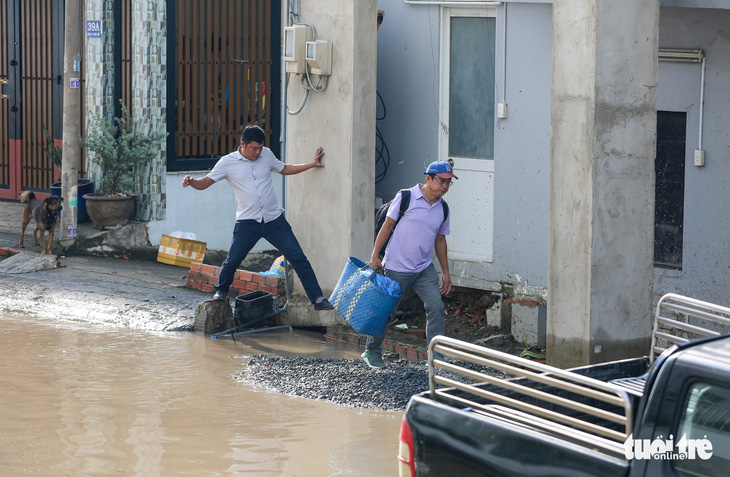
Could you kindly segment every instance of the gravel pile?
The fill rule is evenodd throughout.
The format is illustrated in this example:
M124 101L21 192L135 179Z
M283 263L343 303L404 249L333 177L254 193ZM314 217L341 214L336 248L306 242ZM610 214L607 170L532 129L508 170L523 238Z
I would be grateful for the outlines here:
M268 355L249 355L247 369L234 376L237 380L271 392L317 400L325 400L340 405L384 411L404 411L411 396L429 389L427 366L425 362L409 362L385 353L383 357L387 367L372 370L359 359L327 359L312 357L279 357ZM496 371L488 370L489 374L500 375ZM457 376L462 382L467 379Z

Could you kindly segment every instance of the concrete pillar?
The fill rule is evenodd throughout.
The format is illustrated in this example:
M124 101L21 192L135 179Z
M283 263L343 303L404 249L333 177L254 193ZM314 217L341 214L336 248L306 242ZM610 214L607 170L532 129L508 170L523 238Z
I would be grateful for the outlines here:
M553 4L553 47L551 163L547 356L550 363L562 367L580 365L648 354L652 307L653 255L654 168L656 133L657 66L659 0L555 0Z
M301 0L299 22L311 24L316 30L316 38L333 42L332 74L328 79L327 90L321 93L311 92L300 114L287 116L286 159L287 163L300 163L312 161L317 146L325 148L324 169L314 169L286 179L286 201L287 217L314 269L326 297L330 296L349 255L367 260L373 248L376 79L376 0ZM314 312L306 299L302 306L293 300L283 321L302 326L324 326L343 322L334 312ZM301 86L300 76L290 75L288 100L289 109L297 110L305 93ZM304 296L301 284L295 279L294 292Z

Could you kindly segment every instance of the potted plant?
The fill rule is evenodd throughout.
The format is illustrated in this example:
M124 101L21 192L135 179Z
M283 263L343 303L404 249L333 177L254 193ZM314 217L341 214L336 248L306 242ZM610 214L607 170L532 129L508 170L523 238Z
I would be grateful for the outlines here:
M94 192L94 182L86 178L79 178L77 184L77 191L78 195L77 202L77 222L80 223L88 221L89 217L86 211L86 204L83 195ZM58 170L62 170L62 148L55 144L45 124L42 124L42 129L47 143L42 147L46 153ZM52 196L61 196L62 184L60 181L51 184L50 188Z
M140 194L134 193L134 174L137 167L152 160L158 153L161 143L168 134L154 131L144 132L139 121L131 118L126 106L122 103L122 117L109 120L97 114L91 116L87 128L87 135L81 138L81 146L94 154L89 160L100 167L101 175L97 180L97 193L83 195L87 202L87 210L91 219L95 226L114 226L130 219L134 210L134 199Z

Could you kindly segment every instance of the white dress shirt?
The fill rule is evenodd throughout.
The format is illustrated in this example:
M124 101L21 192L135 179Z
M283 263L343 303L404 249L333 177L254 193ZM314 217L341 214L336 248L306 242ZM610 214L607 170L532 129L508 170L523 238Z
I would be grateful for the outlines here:
M284 209L279 203L274 191L271 170L281 172L286 165L278 160L268 147L264 147L259 157L254 161L247 159L237 150L221 158L207 176L215 182L225 179L229 182L235 192L237 209L236 220L244 220L251 219L260 222L270 222L277 218L283 213Z

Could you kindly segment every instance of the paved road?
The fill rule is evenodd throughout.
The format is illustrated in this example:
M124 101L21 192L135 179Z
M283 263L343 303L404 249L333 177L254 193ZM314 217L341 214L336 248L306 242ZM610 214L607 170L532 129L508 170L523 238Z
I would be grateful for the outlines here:
M16 274L0 273L0 311L21 315L30 315L50 318L103 323L134 328L157 330L178 330L191 329L194 321L194 308L197 303L209 298L209 294L185 288L187 269L155 262L99 257L59 257L60 268ZM0 246L17 249L23 206L16 202L0 202ZM38 257L41 247L33 245L32 236L26 231L26 247L23 252Z
M30 315L48 318L101 323L138 329L161 330L190 330L194 324L194 305L209 298L209 294L185 288L186 269L152 262L122 260L99 257L67 257L60 259L62 268L18 274L0 274L0 310L21 315Z

